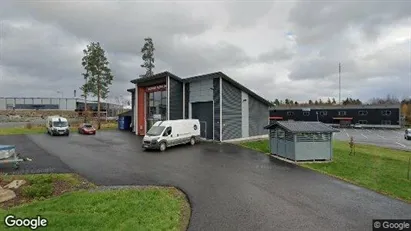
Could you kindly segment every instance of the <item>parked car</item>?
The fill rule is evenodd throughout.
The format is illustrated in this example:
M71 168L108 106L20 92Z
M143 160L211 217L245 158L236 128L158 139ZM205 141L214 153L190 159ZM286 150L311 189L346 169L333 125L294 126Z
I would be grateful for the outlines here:
M148 149L158 149L161 151L165 151L169 147L177 145L191 143L189 144L194 145L200 135L200 124L198 119L183 119L179 120L157 121L149 130L144 137L142 145L143 150Z
M411 139L411 129L409 128L405 130L404 139L408 140Z
M67 119L63 117L57 116L49 116L47 119L46 125L47 133L51 135L51 136L58 135L62 135L69 136L70 130L69 128L70 126Z
M87 134L94 135L96 134L96 130L93 126L92 124L87 123L83 123L82 125L81 123L78 129L79 134Z
M361 124L357 123L356 124L355 123L353 127L359 129L363 127Z

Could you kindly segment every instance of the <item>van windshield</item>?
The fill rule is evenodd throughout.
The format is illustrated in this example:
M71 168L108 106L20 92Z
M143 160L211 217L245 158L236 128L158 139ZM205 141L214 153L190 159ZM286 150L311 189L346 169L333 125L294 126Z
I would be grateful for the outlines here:
M68 126L68 122L62 121L56 121L54 122L53 123L53 127L67 127Z
M162 135L160 134L164 131L165 127L163 126L152 126L148 132L147 131L146 135L151 136L157 136Z

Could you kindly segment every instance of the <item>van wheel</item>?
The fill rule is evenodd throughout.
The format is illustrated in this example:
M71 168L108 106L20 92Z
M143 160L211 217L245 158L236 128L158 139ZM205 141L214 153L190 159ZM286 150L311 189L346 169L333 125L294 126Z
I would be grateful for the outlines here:
M190 144L193 145L195 145L196 142L194 137L193 136L190 140Z
M166 143L164 142L163 141L160 145L160 151L163 152L166 150Z

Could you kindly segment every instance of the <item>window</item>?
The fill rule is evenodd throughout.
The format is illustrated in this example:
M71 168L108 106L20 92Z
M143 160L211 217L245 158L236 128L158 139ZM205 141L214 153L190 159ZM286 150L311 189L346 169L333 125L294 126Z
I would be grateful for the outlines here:
M346 111L339 111L338 114L340 116L345 116L346 115Z
M304 111L303 114L303 116L309 116L310 114L310 112L306 111Z
M383 125L390 125L391 123L391 121L389 120L382 120L381 123Z
M381 112L383 116L390 116L391 115L391 111L389 110L384 110Z
M287 114L287 116L293 116L294 114L294 112L290 111L288 111Z
M327 116L327 111L321 111L320 114L322 116Z
M359 120L358 123L361 124L366 124L369 122L366 120Z
M362 116L366 116L368 113L368 111L361 110L363 111L360 111L359 110L358 115Z

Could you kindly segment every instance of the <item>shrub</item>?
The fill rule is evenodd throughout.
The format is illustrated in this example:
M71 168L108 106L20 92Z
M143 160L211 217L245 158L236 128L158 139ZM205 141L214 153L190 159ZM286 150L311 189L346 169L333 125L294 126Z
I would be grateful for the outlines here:
M32 123L31 124L30 122L26 124L26 128L28 129L32 129L33 126Z
M23 196L28 197L34 199L46 198L52 195L53 193L53 185L51 184L32 184L34 185L29 185L22 188L22 192Z

